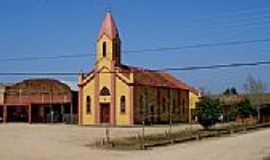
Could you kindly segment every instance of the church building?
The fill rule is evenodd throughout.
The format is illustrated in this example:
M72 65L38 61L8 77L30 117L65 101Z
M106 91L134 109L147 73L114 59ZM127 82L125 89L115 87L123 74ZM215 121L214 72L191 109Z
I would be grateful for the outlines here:
M79 88L79 125L94 125L109 124L117 126L132 126L144 122L150 124L168 123L169 121L178 122L188 122L189 118L189 94L191 91L191 87L168 73L162 72L158 72L153 70L124 65L121 60L121 42L118 30L115 22L112 16L111 12L107 12L99 32L96 45L96 63L92 71L88 74L81 73L78 84Z

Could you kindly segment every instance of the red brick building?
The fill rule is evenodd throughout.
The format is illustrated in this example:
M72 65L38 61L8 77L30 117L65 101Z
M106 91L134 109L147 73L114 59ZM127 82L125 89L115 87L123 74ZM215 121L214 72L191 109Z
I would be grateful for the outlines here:
M31 80L25 80L21 82L11 85L0 85L0 117L2 117L3 122L23 122L36 123L57 122L61 122L65 121L65 115L70 115L73 119L73 115L77 110L76 105L73 104L74 95L72 91L69 86L56 80L46 79L33 79Z

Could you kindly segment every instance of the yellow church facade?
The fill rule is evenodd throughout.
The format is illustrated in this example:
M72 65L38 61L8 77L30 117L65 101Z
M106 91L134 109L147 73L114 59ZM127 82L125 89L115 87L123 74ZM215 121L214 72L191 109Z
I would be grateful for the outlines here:
M137 67L128 66L121 63L121 42L118 30L115 22L110 11L106 15L101 27L97 40L96 48L96 64L93 70L88 74L80 74L78 83L79 89L79 125L92 125L109 124L117 126L132 126L143 122L151 124L163 123L167 123L171 120L174 122L188 122L189 120L190 86L178 80L170 74Z

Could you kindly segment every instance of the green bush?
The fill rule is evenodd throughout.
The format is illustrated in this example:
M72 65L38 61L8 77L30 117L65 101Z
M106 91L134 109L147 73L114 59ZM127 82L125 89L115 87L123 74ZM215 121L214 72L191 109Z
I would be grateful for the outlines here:
M231 112L231 114L234 118L238 117L243 118L247 118L251 115L255 115L256 113L255 109L253 108L251 103L249 99L244 99L244 100L240 102L240 103L236 105L235 110Z
M240 116L244 118L246 118L250 116L250 115L254 115L256 111L254 110L252 106L250 101L247 99L244 100L244 101L239 104L239 111L238 111Z
M222 112L221 113L220 103L218 99L213 99L209 97L202 97L198 103L197 104L197 110L196 114L198 119L198 122L206 129L207 129L212 126L216 124L219 120L219 118Z
M229 115L229 120L231 121L235 121L236 118L238 114L238 109L236 108L234 109L231 111L230 110L228 117Z

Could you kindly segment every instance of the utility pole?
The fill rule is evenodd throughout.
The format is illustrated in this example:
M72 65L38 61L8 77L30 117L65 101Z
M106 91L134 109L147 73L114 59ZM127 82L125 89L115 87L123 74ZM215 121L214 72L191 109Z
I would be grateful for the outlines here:
M173 118L173 114L172 116L173 112L172 114L173 110L173 93L172 92L174 91L170 90L169 94L170 92L169 97L170 102L169 109L169 137L171 137L172 132Z
M144 143L145 139L145 114L146 106L145 99L145 95L143 95L142 98L142 105L141 103L142 107L142 144L141 148L144 150L145 149L144 146L145 141Z
M261 108L258 104L256 108L257 112L257 119L260 124L261 116Z
M50 102L49 106L50 110L50 122L53 123L54 119L54 115L52 103L52 100L53 92L51 87L50 92Z
M71 95L70 108L70 124L73 124L73 95Z

